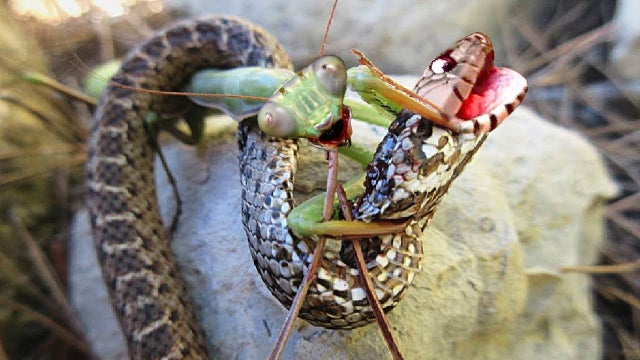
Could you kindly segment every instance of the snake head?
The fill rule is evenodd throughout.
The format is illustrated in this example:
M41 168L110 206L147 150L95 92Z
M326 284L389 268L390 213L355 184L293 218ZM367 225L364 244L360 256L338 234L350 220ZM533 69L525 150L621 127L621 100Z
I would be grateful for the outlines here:
M465 37L434 59L426 69L413 91L427 99L449 117L445 126L460 132L472 132L477 134L493 130L518 106L525 96L528 87L526 79L519 73L511 69L494 66L494 52L492 43L488 36L478 31Z

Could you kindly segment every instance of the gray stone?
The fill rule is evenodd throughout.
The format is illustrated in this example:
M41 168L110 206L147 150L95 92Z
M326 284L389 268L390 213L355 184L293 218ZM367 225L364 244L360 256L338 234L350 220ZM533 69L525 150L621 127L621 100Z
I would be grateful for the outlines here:
M435 56L452 45L454 41L472 32L483 31L490 35L500 47L505 14L514 0L450 0L446 1L432 0L413 1L409 0L388 1L384 0L344 0L339 2L327 42L325 53L340 55L351 67L357 60L349 53L352 48L361 50L386 73L404 73L419 74ZM260 25L276 36L282 43L298 66L305 66L317 57L333 1L302 1L280 0L259 1L245 0L228 1L170 0L167 5L194 16L202 14L230 14L240 16ZM502 54L497 59L506 58Z
M561 266L592 263L603 238L602 203L616 191L605 171L598 154L588 142L568 131L547 123L526 108L520 108L494 133L447 194L423 239L425 248L424 268L402 302L388 315L394 334L407 359L447 358L504 359L575 358L600 359L600 329L592 309L589 276L559 273ZM286 314L284 308L272 297L257 275L249 255L241 222L239 177L236 158L237 150L231 125L220 125L217 135L197 149L170 142L165 150L184 202L178 229L174 235L173 245L216 358L259 359L267 356ZM105 359L123 358L121 337L114 336L115 322L103 318L110 314L89 238L86 216L82 213L77 216L71 259L71 295L98 354ZM329 359L391 358L376 325L350 331L324 330L299 320L285 352L284 358ZM164 174L158 173L160 196L165 220L175 212L175 203ZM363 136L369 127L357 128L358 138L371 142L381 131ZM324 175L325 167L311 170Z
M640 53L640 22L637 21L637 16L640 12L640 3L636 0L619 0L614 20L617 26L617 40L612 52L615 63L616 73L621 75L630 80L637 80L640 76L640 65L637 60Z

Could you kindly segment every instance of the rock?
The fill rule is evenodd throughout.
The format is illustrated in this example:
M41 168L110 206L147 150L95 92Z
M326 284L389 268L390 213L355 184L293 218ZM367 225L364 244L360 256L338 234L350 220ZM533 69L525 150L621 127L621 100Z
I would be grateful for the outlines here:
M618 4L615 19L617 26L617 41L612 52L615 62L615 67L616 73L621 75L630 80L637 80L640 76L640 65L637 60L640 53L640 25L636 17L640 10L640 3L633 0L620 0Z
M357 59L349 52L353 48L359 49L386 73L421 73L432 59L462 37L474 31L488 32L499 48L505 16L514 0L450 0L445 2L436 0L421 1L403 0L391 2L384 0L343 0L338 4L327 42L325 53L339 55L352 67ZM333 1L305 1L275 0L258 2L249 0L218 2L195 0L168 0L167 6L193 15L204 14L230 14L240 16L260 25L276 36L292 56L297 68L307 65L316 58L319 51ZM505 59L500 51L496 59Z
M521 359L560 358L598 359L600 355L600 328L592 309L589 276L579 274L561 274L561 266L592 263L603 238L602 204L615 190L596 151L588 142L570 132L547 123L526 108L520 108L494 133L447 194L423 239L425 247L424 268L402 302L388 316L400 348L408 359L443 358ZM183 212L173 240L173 245L216 358L256 359L266 357L287 314L284 309L270 294L257 275L249 255L240 215L240 191L234 134L230 126L223 125L218 135L197 149L173 143L166 146L165 154L176 177L183 202ZM115 322L104 317L110 315L89 237L86 214L82 213L76 218L71 261L71 295L97 352L104 359L122 359L123 346L114 335ZM282 358L326 359L367 358L390 358L377 326L373 325L351 331L324 330L299 321ZM164 218L169 220L176 208L165 175L159 171L160 196ZM311 170L324 175L325 168ZM355 133L363 133L367 127L361 127Z

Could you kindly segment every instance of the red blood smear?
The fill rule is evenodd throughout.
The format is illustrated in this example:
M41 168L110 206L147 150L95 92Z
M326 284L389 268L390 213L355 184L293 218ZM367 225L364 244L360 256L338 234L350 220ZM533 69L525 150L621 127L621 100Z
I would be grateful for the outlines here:
M351 121L352 117L351 109L347 106L343 106L341 110L341 119L334 124L334 126L321 135L319 139L309 139L309 141L321 145L319 146L334 147L346 146L350 145L350 140L352 133Z

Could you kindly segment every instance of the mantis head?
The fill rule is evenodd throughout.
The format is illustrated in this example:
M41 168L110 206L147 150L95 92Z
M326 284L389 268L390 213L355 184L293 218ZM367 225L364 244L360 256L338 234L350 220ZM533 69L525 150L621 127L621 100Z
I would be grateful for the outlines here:
M323 144L339 144L348 141L351 134L350 119L350 111L342 104L347 84L347 73L343 60L336 56L328 55L320 58L296 74L282 85L263 106L258 115L258 123L263 132L271 136L295 138L307 138L313 142Z

